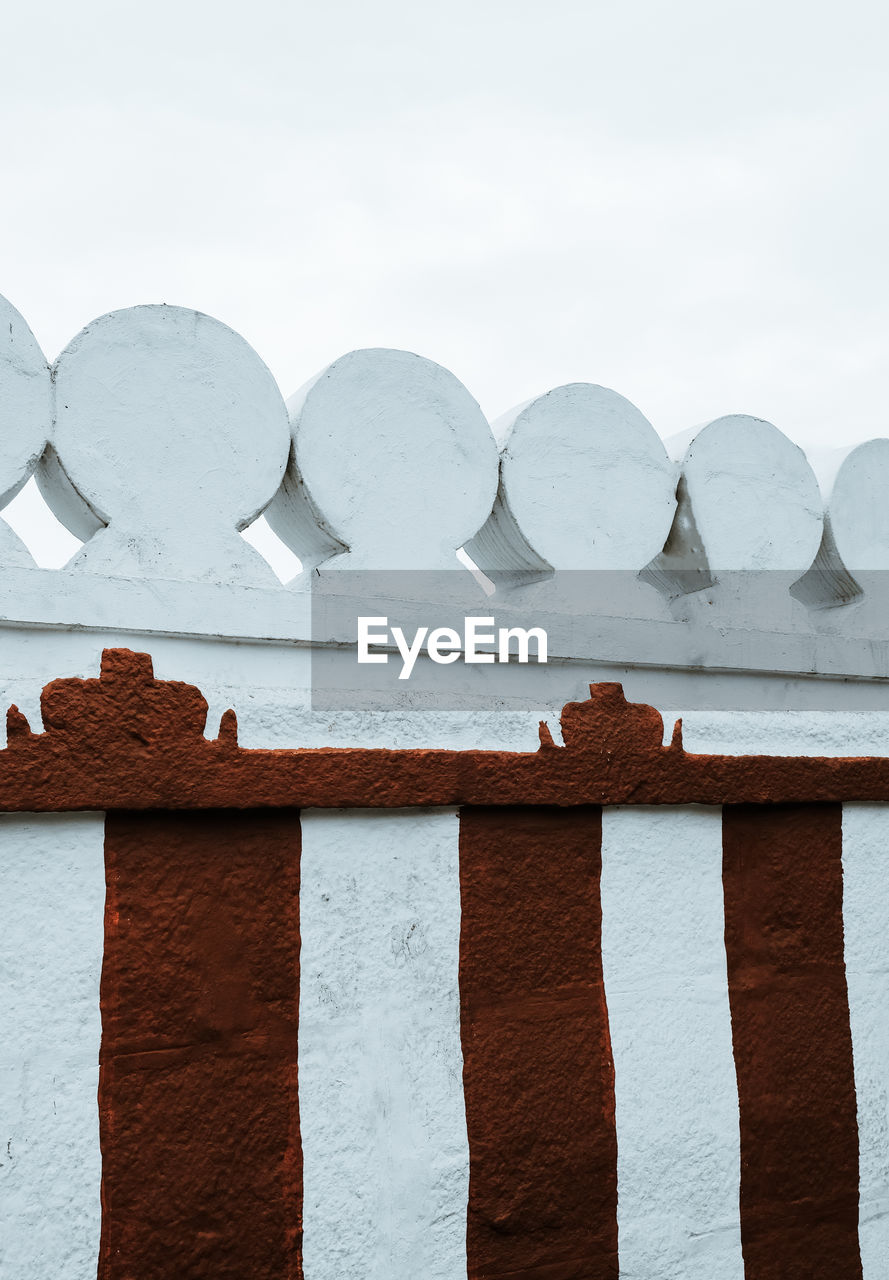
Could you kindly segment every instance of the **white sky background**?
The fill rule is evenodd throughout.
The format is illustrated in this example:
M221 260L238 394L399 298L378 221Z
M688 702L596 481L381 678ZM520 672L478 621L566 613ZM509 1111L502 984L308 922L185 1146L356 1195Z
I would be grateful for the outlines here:
M358 346L394 346L416 351L450 368L492 417L562 382L584 380L611 386L637 404L664 437L731 411L767 417L805 447L834 446L888 433L889 309L889 6L865 0L843 4L706 0L491 0L320 2L153 0L140 3L33 3L6 7L0 22L2 291L23 314L51 359L92 317L137 303L166 301L210 313L246 336L289 394L334 358ZM21 496L18 527L40 518Z

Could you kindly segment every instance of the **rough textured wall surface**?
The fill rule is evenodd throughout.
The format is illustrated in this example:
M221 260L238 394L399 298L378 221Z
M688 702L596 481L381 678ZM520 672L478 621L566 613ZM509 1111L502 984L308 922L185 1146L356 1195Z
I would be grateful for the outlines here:
M53 512L85 543L66 570L42 571L0 518L0 695L21 709L8 723L33 793L98 809L160 805L153 815L0 818L2 1085L0 1270L17 1280L95 1275L102 1187L102 1275L127 1280L298 1274L303 1224L307 1279L481 1276L517 1280L720 1280L887 1275L889 1199L885 764L844 768L871 788L818 794L844 770L756 761L743 766L748 811L731 810L737 766L660 752L657 716L634 712L645 750L610 734L607 714L565 721L587 750L559 755L558 712L591 682L622 681L629 699L686 715L686 752L888 756L889 651L886 639L889 441L866 442L821 478L776 426L738 414L664 444L635 408L609 389L574 383L537 397L490 428L470 393L447 371L407 352L359 351L333 362L287 403L244 340L202 314L163 306L123 310L87 325L51 369L21 316L0 299L0 507L34 474ZM456 548L468 548L498 587L494 601L526 624L549 610L556 661L536 674L516 666L501 698L469 697L462 711L430 713L409 700L392 713L310 707L313 569L456 566ZM400 793L379 762L322 755L314 804L360 805L362 811L172 815L209 759L218 807L242 804L232 706L243 746L499 749L526 754L497 764L500 806L492 804L490 761L453 759L436 810L367 813L365 804L417 805L425 758L403 761ZM59 677L95 677L102 647L151 649L159 677L199 685L210 705L204 741L202 696L184 693L191 736L180 756L150 712L177 702L145 681L82 734L82 700L56 688L41 727L40 689ZM306 570L286 589L238 532L262 509ZM559 574L598 568L617 577L570 603ZM774 775L800 782L806 807L780 815ZM262 798L271 808L310 771L304 756ZM78 733L82 742L71 790L55 770ZM128 799L99 802L124 757ZM562 783L533 807L535 776ZM98 1019L104 909L104 1027ZM476 579L470 609L489 609ZM298 913L304 960L297 989Z
M461 813L460 872L463 917L460 966L465 1098L470 1147L470 1177L467 1229L467 1263L470 1280L514 1276L607 1280L618 1275L616 1146L614 1111L614 1073L602 976L600 878L602 818L597 806L466 808Z
M457 813L453 811L306 811L302 814L302 979L300 999L300 1097L305 1176L305 1269L310 1280L378 1280L421 1275L432 1280L458 1280L466 1275L465 1225L468 1154L463 1102L458 985L460 922Z
M103 1224L98 1273L100 1280L128 1280L134 1276L254 1277L258 1280L301 1280L302 1170L297 1083L297 1035L299 972L299 813L283 812L108 814L105 843L108 884L105 953L101 993L102 1029L100 1090Z
M101 1221L99 1123L97 1104L100 1027L99 986L103 954L104 866L104 814L0 815L0 973L0 1028L0 1275L15 1280L45 1280L49 1275L84 1280L95 1279Z
M722 814L718 807L637 807L604 809L602 863L603 961L609 1023L615 1066L619 1242L622 1275L674 1280L741 1280L744 1274L739 1219L740 1158L737 1096L723 933Z
M859 1143L859 1237L864 1276L876 1278L884 1274L889 1256L889 966L887 962L887 940L889 936L889 896L886 891L889 850L889 806L849 804L843 808L843 878L845 963L853 1048Z
M727 806L723 815L726 947L740 1113L742 1238L749 1271L768 1280L860 1276L861 1268L858 1240L858 1143L852 1045L843 948L842 873L842 811L840 805Z
M55 683L44 701L46 733L31 736L14 714L1 767L8 786L31 768L37 796L57 796L68 759L74 786L98 795L125 782L134 803L162 777L192 796L208 760L212 795L237 807L254 764L277 777L268 809L135 812L5 820L0 829L16 835L6 875L27 909L9 961L17 980L3 1007L20 1040L14 1064L37 1061L24 990L42 988L52 1034L74 1016L84 1063L101 1060L97 1127L83 1123L60 1184L59 1126L16 1098L29 1151L11 1206L10 1248L30 1260L38 1249L81 1247L78 1264L113 1280L221 1275L389 1276L609 1280L617 1275L791 1277L837 1275L882 1280L887 1179L882 941L882 821L889 794L885 763L688 756L651 708L628 706L613 684L564 709L562 748L544 731L537 753L239 753L231 726L218 742L200 736L204 703L195 689L153 681L147 660L114 652L96 680ZM97 981L104 853L107 885L100 1039L96 988L61 1009L84 938L31 938L35 906L56 891L55 857L34 849L33 831L68 856L70 832L93 830L92 879L69 878L65 910L96 928L91 980ZM67 1204L95 1205L102 1173L102 1240L33 1229L33 1186L63 1186ZM498 804L399 810L381 765L450 796L488 789ZM364 796L372 810L274 808L318 786ZM758 804L693 807L669 803L674 785L753 794ZM76 1076L80 1122L96 1115L95 1075ZM658 807L577 802L597 788L603 796L659 797ZM529 804L537 778L557 787L559 805ZM802 788L806 803L777 804L779 779ZM868 780L880 805L841 804ZM835 804L819 801L820 785L838 788ZM507 804L519 777L532 789Z

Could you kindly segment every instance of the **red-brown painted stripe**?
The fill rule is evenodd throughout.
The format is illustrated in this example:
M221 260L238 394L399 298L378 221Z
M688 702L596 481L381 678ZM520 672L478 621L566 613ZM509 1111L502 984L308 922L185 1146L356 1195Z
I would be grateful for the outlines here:
M858 1138L849 1011L844 964L842 898L842 809L838 804L728 807L723 812L724 873L728 977L740 1110L741 1170L740 1212L746 1280L855 1280L862 1275L858 1241Z
M302 1167L297 1096L299 812L115 813L106 819L106 945L101 987L103 1029L100 1084L103 1219L98 1280L245 1280L299 1280L301 1274Z
M460 972L465 1097L470 1154L470 1179L467 1236L468 1273L471 1280L518 1277L534 1280L613 1280L617 1275L617 1194L614 1077L601 965L601 810L597 807L559 808L481 808L467 808L461 812L460 853L462 914Z
M249 750L238 747L235 713L224 713L216 741L205 738L207 702L196 688L179 682L154 680L150 657L125 650L105 650L99 680L64 679L50 682L40 698L45 732L33 734L25 717L13 706L7 716L7 747L0 751L0 811L131 810L279 807L381 807L525 805L725 804L889 800L889 758L837 758L686 755L678 721L670 747L663 746L663 721L654 708L625 702L620 684L591 685L589 701L565 704L560 720L564 746L555 747L550 730L542 723L540 750L528 752L316 748L291 750Z

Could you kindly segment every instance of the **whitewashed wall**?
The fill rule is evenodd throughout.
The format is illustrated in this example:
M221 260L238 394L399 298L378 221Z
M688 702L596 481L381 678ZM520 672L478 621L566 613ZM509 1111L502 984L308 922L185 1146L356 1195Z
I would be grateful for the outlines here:
M90 323L50 368L20 315L0 300L0 507L34 475L49 509L83 544L64 570L37 569L26 547L0 519L0 704L16 703L39 730L39 691L51 678L97 675L101 648L120 645L152 653L157 676L196 683L209 700L208 736L231 705L245 746L376 745L535 748L540 717L557 729L558 710L596 680L622 680L628 696L683 718L688 750L833 755L889 754L889 504L889 441L871 440L816 471L776 426L737 414L664 442L636 408L615 392L580 382L548 392L489 426L468 390L438 364L404 352L364 351L339 358L286 402L259 357L222 323L174 307L138 307ZM302 1063L307 1276L458 1276L464 1268L461 1215L468 1173L456 1004L459 921L454 814L307 816L304 826ZM737 1208L737 1103L731 1076L716 816L703 812L611 811L603 840L604 965L617 1071L621 1246L630 1275L740 1276ZM0 899L14 926L4 934L0 1023L5 1029L0 1182L10 1228L0 1235L0 1270L20 1278L89 1276L97 1248L99 1151L95 1101L103 892L100 818L85 816L0 822ZM524 673L495 703L482 691L459 708L312 709L308 649L343 637L312 635L308 604L313 572L453 568L482 613L491 591L529 625L546 618L553 638L550 669ZM884 817L865 808L846 814L847 962L863 1156L862 1243L867 1280L877 1280L886 1251L887 1162ZM286 587L241 532L262 513L305 570ZM591 600L580 626L558 574L613 573L614 594ZM679 993L669 1014L683 1051L665 1055L649 1034L661 1005L665 956ZM679 1118L670 1151L652 1135L651 1107ZM713 1105L689 1126L687 1099L704 1089ZM667 846L684 850L668 879L653 876ZM321 1245L333 1217L346 1224L334 1254ZM342 1159L345 1134L360 1135L360 1164ZM395 1183L364 1189L379 1165L390 1166ZM402 1168L392 1154L392 1125L411 1160ZM690 1244L701 1216L713 1224L705 1243ZM485 587L468 576L467 555L489 578ZM36 1203L52 1205L51 1221L35 1224ZM348 872L356 841L362 848L359 876ZM33 921L46 910L55 922L43 931ZM67 852L47 855L48 834Z
M104 942L104 814L35 815L0 815L0 902L4 921L0 936L0 1026L0 1220L0 1274L18 1280L41 1280L49 1274L87 1280L95 1276L101 1223L98 1102L99 988Z

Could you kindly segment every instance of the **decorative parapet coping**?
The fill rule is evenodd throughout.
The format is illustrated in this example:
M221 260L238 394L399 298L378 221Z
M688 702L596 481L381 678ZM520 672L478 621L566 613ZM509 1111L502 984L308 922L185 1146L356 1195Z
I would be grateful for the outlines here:
M470 393L451 373L429 360L397 350L356 351L337 359L285 402L263 361L239 335L204 314L170 306L142 306L106 315L88 325L50 366L21 315L0 298L0 508L6 505L32 474L56 517L85 543L72 562L89 596L88 577L212 583L281 590L264 559L237 534L261 513L306 568L447 570L463 547L503 593L562 570L617 570L643 576L655 601L721 591L725 574L777 572L788 577L782 594L805 614L880 599L879 573L889 568L889 440L871 440L814 466L774 425L748 415L728 415L665 443L637 408L614 391L583 382L555 388L488 424ZM30 564L28 552L4 523L0 527L0 567ZM863 632L881 634L873 618Z
M589 701L567 703L560 717L564 746L555 745L548 727L542 722L537 752L358 749L247 750L238 746L235 713L225 712L216 741L203 737L208 703L194 686L154 678L150 656L120 649L104 651L99 679L58 679L45 687L41 702L45 731L36 735L14 706L8 712L8 745L0 754L0 811L302 807L389 807L481 805L755 804L889 800L889 759L695 755L684 752L679 722L669 746L663 746L663 720L652 707L627 703L619 684L591 685Z
M889 625L877 635L856 631L853 621L822 631L775 616L774 595L782 587L777 575L763 584L748 574L748 591L739 595L737 610L719 608L706 593L689 614L672 617L660 610L634 616L606 606L592 594L589 611L582 616L561 609L557 592L524 600L516 593L500 593L487 599L466 574L469 591L464 600L465 612L482 614L495 611L512 625L540 626L547 630L550 662L586 664L590 667L631 667L682 672L787 677L807 683L798 700L804 707L820 705L813 684L889 682ZM174 636L310 649L329 647L355 650L355 633L340 629L320 631L313 623L311 593L259 586L122 577L11 566L0 573L0 629L105 633L114 638L132 636L136 648L150 642L152 636ZM400 617L438 625L435 600L424 606L405 600L395 601ZM351 598L345 593L336 612L346 617ZM602 578L621 578L638 586L633 575L603 574ZM366 602L355 599L357 612L367 612ZM327 600L335 597L336 588L327 587ZM746 575L732 575L732 586ZM889 601L884 611L889 624Z

